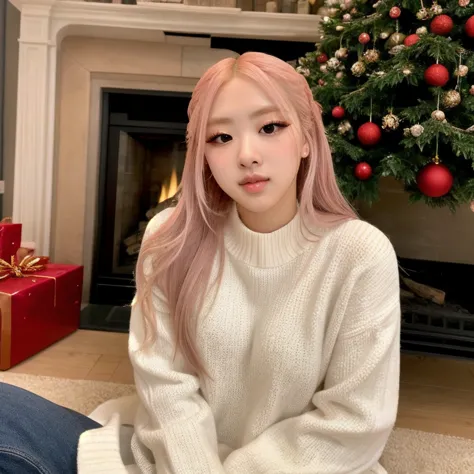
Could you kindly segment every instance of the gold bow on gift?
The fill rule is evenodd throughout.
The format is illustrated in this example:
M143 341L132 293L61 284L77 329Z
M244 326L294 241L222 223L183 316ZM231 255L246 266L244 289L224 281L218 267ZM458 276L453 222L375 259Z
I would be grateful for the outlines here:
M18 265L15 260L15 256L11 256L11 263L9 263L4 260L0 258L0 280L10 277L22 278L26 276L27 273L33 273L45 269L45 265L47 264L49 259L45 257L25 256Z

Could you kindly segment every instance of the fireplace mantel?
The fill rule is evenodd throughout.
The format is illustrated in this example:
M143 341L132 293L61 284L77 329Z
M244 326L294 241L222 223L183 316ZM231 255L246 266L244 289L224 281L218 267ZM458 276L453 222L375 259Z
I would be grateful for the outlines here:
M249 12L234 8L199 7L167 3L156 3L129 5L86 2L82 0L9 0L21 13L19 47L18 86L13 213L14 221L23 223L23 239L36 242L37 254L46 255L50 254L53 200L56 112L56 95L58 51L65 36L99 37L126 40L164 42L166 33L183 34L194 34L225 37L317 42L320 38L319 17L315 15Z
M320 17L316 15L271 13L242 11L238 8L226 8L195 6L173 3L141 3L137 5L129 5L87 2L83 0L10 0L22 13L34 17L48 16L52 22L49 28L50 39L54 42L70 29L76 34L81 34L79 27L84 30L83 34L96 36L117 37L122 38L135 32L135 39L146 40L153 37L148 32L166 32L246 38L269 39L289 41L303 41L316 42L320 37ZM40 33L28 30L21 33Z

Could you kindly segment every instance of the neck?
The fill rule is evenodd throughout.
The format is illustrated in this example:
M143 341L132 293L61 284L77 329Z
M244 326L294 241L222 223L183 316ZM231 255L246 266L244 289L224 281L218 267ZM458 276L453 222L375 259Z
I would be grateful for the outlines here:
M259 213L248 211L237 204L237 210L241 220L244 225L253 232L262 233L271 233L285 226L294 219L298 211L298 207L296 199L294 200L296 201L287 203L282 206L277 206L263 213Z
M311 242L315 240L314 235L307 232L302 224L299 210L297 209L294 216L284 225L284 220L278 221L278 228L272 231L260 232L250 229L240 216L236 205L233 204L225 229L225 246L227 250L233 257L242 262L259 268L279 266L286 263L297 257ZM277 221L266 220L268 228L276 226ZM258 228L263 228L260 222Z

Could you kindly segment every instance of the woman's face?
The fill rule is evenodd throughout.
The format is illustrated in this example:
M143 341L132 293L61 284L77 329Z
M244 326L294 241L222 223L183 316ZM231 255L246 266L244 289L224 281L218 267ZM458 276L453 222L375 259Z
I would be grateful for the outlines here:
M308 144L302 142L301 133L298 124L288 122L279 111L276 105L258 85L249 79L235 77L221 88L216 97L210 112L206 133L205 155L213 176L222 190L236 202L241 218L245 224L257 231L269 232L287 223L294 215L297 209L296 190L296 179L302 157L307 157L309 152Z

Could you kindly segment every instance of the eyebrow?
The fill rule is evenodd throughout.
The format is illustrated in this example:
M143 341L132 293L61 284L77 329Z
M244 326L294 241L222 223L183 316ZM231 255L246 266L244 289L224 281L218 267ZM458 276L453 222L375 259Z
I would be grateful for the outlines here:
M280 112L278 108L273 105L269 105L256 110L250 114L250 118L256 118L263 115L276 112ZM233 119L226 117L215 117L208 121L208 126L213 126L219 124L227 124L232 123Z

